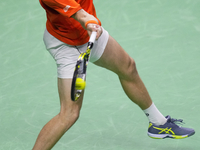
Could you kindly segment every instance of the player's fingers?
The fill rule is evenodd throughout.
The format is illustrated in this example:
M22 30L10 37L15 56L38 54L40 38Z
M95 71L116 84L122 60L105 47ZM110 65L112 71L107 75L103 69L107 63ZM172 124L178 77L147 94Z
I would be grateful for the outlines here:
M98 25L96 25L96 31L97 33L96 40L101 36L102 32L102 27Z
M102 33L102 27L96 24L90 23L87 25L87 29L89 36L90 36L93 31L97 32L96 39L97 40L100 36Z

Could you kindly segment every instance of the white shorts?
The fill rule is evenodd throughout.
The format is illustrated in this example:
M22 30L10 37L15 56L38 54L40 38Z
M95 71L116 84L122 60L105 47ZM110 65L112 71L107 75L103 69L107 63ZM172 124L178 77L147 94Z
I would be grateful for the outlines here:
M57 66L57 74L58 78L72 78L76 63L80 53L85 52L87 47L87 43L83 45L79 46L72 46L65 43L57 39L53 36L46 30L45 30L43 39L47 50L48 50L56 62ZM97 41L95 41L94 45L92 51L91 49L90 61L93 62L97 61L102 55L104 51L108 41L109 36L108 32L104 29L102 27L103 31L102 34Z

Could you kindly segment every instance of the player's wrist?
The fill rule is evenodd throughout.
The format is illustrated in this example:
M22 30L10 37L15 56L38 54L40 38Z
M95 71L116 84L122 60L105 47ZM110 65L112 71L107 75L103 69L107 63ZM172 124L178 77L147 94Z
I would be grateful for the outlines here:
M97 21L93 20L89 20L85 23L85 27L87 30L87 25L91 23L92 24L94 24L99 25Z

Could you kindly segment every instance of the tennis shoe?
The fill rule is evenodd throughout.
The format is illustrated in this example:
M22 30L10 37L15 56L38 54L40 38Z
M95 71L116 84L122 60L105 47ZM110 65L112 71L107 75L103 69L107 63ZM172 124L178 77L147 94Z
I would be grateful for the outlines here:
M156 125L150 122L149 125L148 132L148 136L155 139L174 138L172 139L182 139L191 136L195 133L194 129L189 128L185 128L178 125L183 123L183 120L179 119L174 119L169 116L166 116L167 122L163 125Z

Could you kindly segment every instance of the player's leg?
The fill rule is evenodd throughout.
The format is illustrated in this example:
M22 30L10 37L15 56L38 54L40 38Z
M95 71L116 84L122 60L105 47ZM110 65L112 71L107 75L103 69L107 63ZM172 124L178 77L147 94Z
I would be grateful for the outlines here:
M83 95L81 95L80 99L74 103L71 99L71 85L74 68L75 65L79 55L80 54L76 48L77 47L70 46L60 41L51 35L49 34L47 30L45 30L44 37L44 42L46 46L47 50L48 50L55 60L57 65L58 81L58 89L60 101L60 112L45 125L41 131L37 139L33 149L36 150L48 150L52 148L55 144L70 127L75 123L79 116L80 111L82 104Z
M152 102L152 101L143 83L138 74L134 60L130 57L116 41L110 36L109 35L107 31L102 28L102 33L98 40L96 41L92 50L90 61L91 61L97 65L101 66L110 70L116 73L119 77L121 83L128 97L135 103L139 105L141 109L143 109L146 113L151 114L147 117L159 124L162 123L166 122L166 121L165 117L161 114ZM156 115L152 115L152 112L156 114ZM161 117L163 119L160 119L160 115Z
M110 36L109 37L105 50L100 59L95 62L94 64L108 69L114 72L118 75L119 79L124 90L128 97L135 103L143 110L144 110L150 107L150 106L154 106L155 113L153 114L153 118L150 118L152 116L147 116L151 119L158 124L164 124L166 121L165 117L163 116L153 104L148 92L139 75L136 68L135 62L124 50L115 40L115 39ZM150 115L152 114L151 112Z
M62 79L58 78L58 88L60 100L61 110L60 108L60 113L53 118L44 126L39 135L34 146L33 150L50 150L62 136L76 121L78 119L80 111L82 104L83 94L80 98L80 99L75 102L72 101L70 96L71 88L71 79Z
M134 103L138 104L141 108L141 109L145 109L149 107L152 103L152 101L143 83L138 74L136 67L135 62L123 49L110 35L108 42L104 52L100 59L95 62L94 64L105 68L110 70L114 72L118 75L123 88L127 95Z
M176 122L182 122L181 120L173 119L168 116L165 118L159 111L153 103L141 79L140 78L136 68L135 62L112 37L109 37L109 39L107 45L103 54L99 60L95 62L95 64L101 66L110 70L114 72L118 75L123 88L129 98L141 108L147 115L148 112L148 117L150 122L148 131L148 135L153 138L165 138L167 137L179 139L188 137L194 134L195 132L193 129L189 128L184 128L177 125L176 126ZM162 129L167 129L165 133L165 130ZM170 132L167 130L170 129Z

